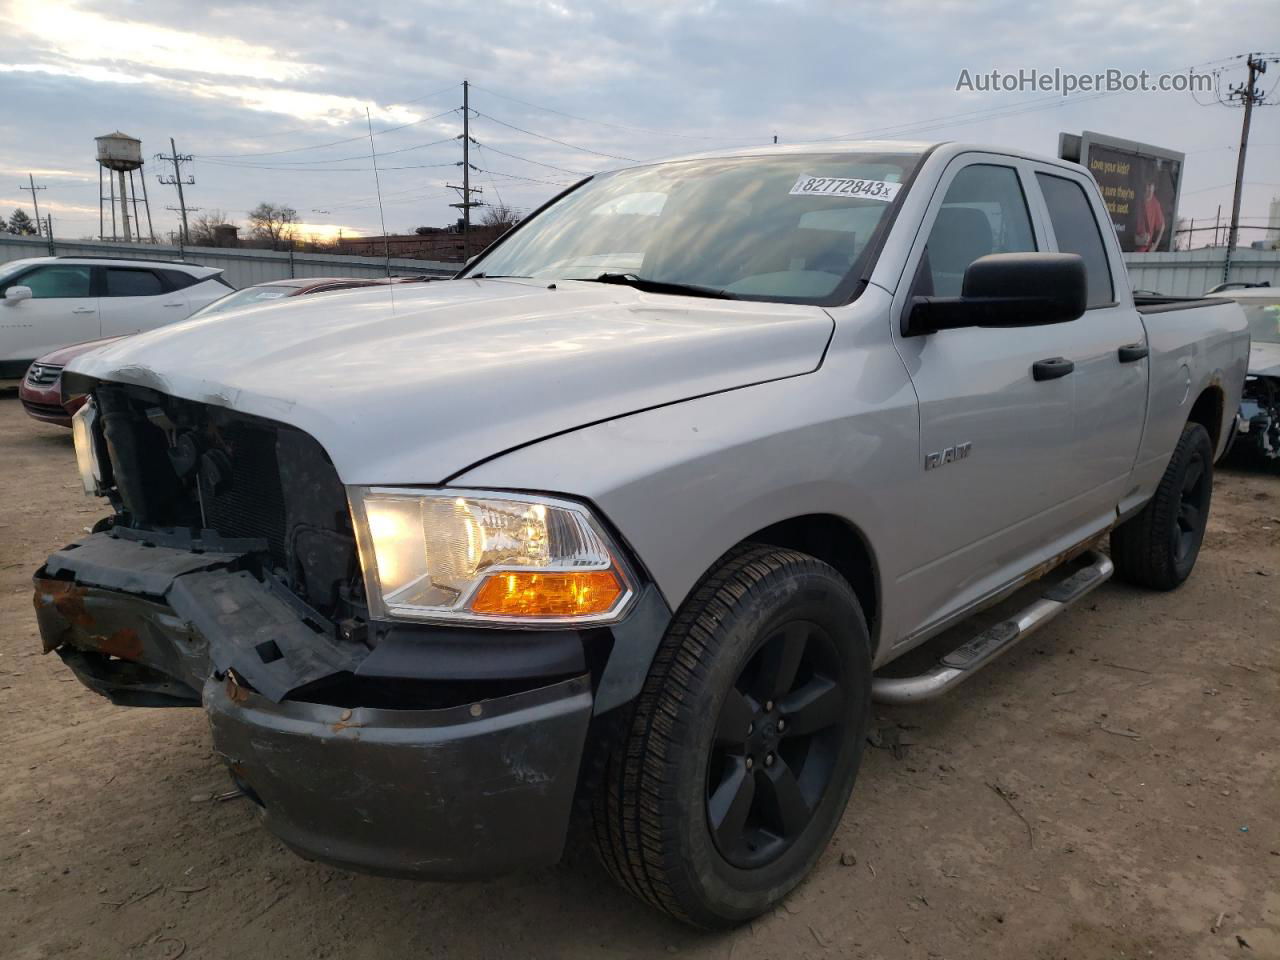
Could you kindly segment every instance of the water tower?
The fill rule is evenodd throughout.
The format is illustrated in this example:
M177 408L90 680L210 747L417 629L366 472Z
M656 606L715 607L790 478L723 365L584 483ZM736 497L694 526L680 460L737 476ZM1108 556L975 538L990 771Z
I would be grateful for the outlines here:
M140 172L143 165L141 141L119 131L96 137L100 187L100 239L105 239L104 204L109 204L112 227L111 240L119 239L117 232L117 205L119 209L119 221L125 242L142 241L134 172L139 171L139 178L142 182L143 201L151 243L155 242L146 190L145 176ZM106 193L103 189L104 171L109 188ZM130 206L132 206L132 231L131 229Z

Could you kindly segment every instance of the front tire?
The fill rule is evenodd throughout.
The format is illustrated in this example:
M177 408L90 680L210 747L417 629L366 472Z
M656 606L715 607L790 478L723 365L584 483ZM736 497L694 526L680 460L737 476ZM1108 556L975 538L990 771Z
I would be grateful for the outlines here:
M1111 550L1117 576L1133 584L1159 590L1173 590L1189 576L1195 564L1207 524L1213 485L1213 447L1206 429L1198 423L1187 423L1155 494L1142 511L1111 532Z
M863 613L848 583L826 563L793 551L749 544L730 553L701 581L674 619L658 651L638 701L628 734L611 756L594 808L596 846L609 872L633 894L685 922L710 929L738 924L774 907L806 876L825 848L842 815L860 763L870 716L870 644Z

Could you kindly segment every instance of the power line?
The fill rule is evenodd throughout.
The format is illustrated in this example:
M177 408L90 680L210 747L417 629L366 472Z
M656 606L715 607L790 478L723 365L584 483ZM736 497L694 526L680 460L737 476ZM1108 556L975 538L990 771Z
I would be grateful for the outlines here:
M506 206L498 189L497 184L492 175L488 170L484 170L500 206ZM482 146L479 141L474 141L478 154L482 151ZM481 158L483 162L487 165L487 161L485 161Z
M353 172L366 173L370 172L370 167L301 168L293 166L283 166L231 163L224 161L217 161L205 158L203 162L233 169L248 169L282 171L297 173L316 173ZM459 162L446 162L444 163L405 165L389 167L379 167L382 172L401 170L424 169L461 166Z
M586 176L584 172L570 169L536 160L508 152L486 143L482 145L491 152L524 162L554 170L579 176ZM472 142L477 146L481 146L481 142L473 140Z
M255 139L262 140L269 140L301 133L315 132L315 124L310 125L296 127L285 130L275 130L265 133L255 135ZM452 83L447 86L438 90L411 99L389 103L387 107L402 107L435 97L456 87L456 83ZM353 121L348 121L347 125Z
M504 172L489 170L480 170L483 172L495 176L511 179L563 187L572 185L573 181L567 182L536 178L512 174Z
M1126 90L1098 92L1076 97L1065 97L1055 94L1007 105L977 109L962 113L952 113L945 116L849 133L836 136L798 142L811 143L850 139L859 139L888 133L894 135L911 132L918 133L941 127L964 125L988 119L1001 119L1068 104L1076 104L1135 92ZM1194 65L1185 69L1190 72L1198 67L1240 59L1242 55Z
M400 106L405 106L425 100L431 99L442 94L455 90L457 85L456 81L451 83L439 89L432 92L409 100L396 102L388 104L389 107Z
M913 133L920 133L941 127L965 125L990 119L1001 119L1069 103L1074 104L1113 96L1131 91L1115 91L1098 93L1072 98L1056 95L1010 104L904 123L852 132L834 136L798 141L802 143L817 143L844 140L863 139L878 136L897 136Z
M633 158L598 151L534 132L520 127L479 111L474 111L477 115L521 133L577 150L606 158L635 163L640 161Z
M205 160L218 159L230 159L244 157L256 157L275 156L324 148L367 139L367 133L358 136L337 140L322 144L316 144L274 151L240 153L223 155L196 155L201 159ZM455 112L459 109L455 107L429 117L425 117L379 131L374 132L374 136L383 135L443 117Z
M416 186L396 191L387 192L383 194L384 202L396 203L412 199L430 199L432 195L423 196L422 192L426 187L420 184ZM328 203L329 211L358 207L375 202L377 197L371 196L355 197ZM437 186L443 188L444 184L440 182ZM437 195L443 197L448 195L442 193ZM411 193L416 196L410 197Z
M284 164L286 169L293 166L314 165L343 162L366 159L369 155L365 154L359 154L344 157L321 160L287 161L279 161L280 164ZM455 135L449 137L425 143L383 152L379 157L384 157L426 148L433 146L458 140L461 135ZM231 160L215 161L206 158L201 158L209 162L217 162L224 166L252 166Z
M1195 189L1197 190L1182 191L1183 195L1189 195L1233 186L1233 181L1205 187ZM1243 184L1254 186L1280 186L1280 182L1256 181L1242 181Z
M675 138L726 142L738 140L753 142L761 142L768 138L750 137L727 137L686 134L628 125L584 117L516 98L485 88L473 85L473 89L478 90L501 99L578 121L617 129Z

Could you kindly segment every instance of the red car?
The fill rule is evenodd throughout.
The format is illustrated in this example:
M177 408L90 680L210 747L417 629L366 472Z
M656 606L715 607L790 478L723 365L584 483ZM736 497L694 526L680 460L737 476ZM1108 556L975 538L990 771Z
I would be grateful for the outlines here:
M66 404L62 404L60 380L62 369L72 358L122 338L110 337L67 346L48 353L31 364L19 386L19 396L27 415L43 422L67 427L71 427L71 417L84 401L84 397L77 397Z
M40 421L70 428L72 414L84 402L80 396L63 405L61 397L61 371L73 358L122 338L110 337L67 346L46 354L32 363L19 386L19 396L28 415ZM261 305L282 298L388 284L387 278L326 277L322 278L299 278L267 282L232 292L192 314L192 319L237 308ZM390 283L421 282L422 278L413 277L407 278L390 278Z

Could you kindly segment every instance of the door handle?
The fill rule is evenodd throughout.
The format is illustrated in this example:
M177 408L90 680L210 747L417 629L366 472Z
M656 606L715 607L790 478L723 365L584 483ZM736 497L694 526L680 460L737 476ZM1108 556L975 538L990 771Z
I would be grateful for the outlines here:
M167 302L162 305L165 307L184 307L186 304L182 302Z
M97 313L96 309L92 308L76 308L72 310L72 314L88 314Z
M1139 342L1122 346L1118 350L1118 355L1120 363L1130 363L1146 358L1149 354L1149 347L1144 343Z
M1032 367L1033 377L1036 381L1046 381L1063 377L1071 373L1074 369L1074 362L1062 357L1055 357L1034 362Z

